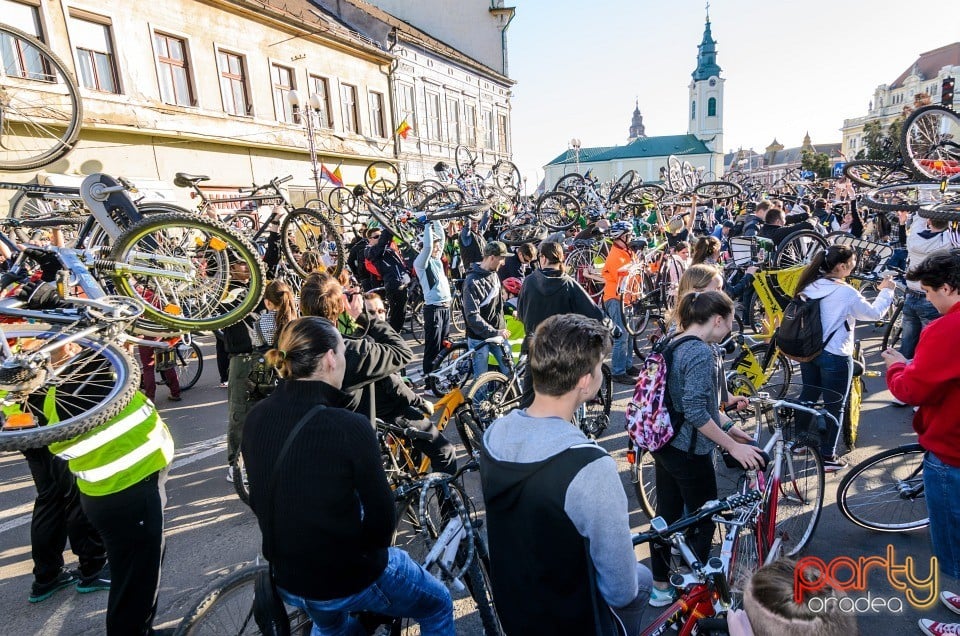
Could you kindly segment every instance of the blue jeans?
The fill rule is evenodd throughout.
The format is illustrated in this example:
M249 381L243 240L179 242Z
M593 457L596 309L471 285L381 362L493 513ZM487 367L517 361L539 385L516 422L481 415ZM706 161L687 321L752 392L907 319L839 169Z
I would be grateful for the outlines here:
M836 448L840 430L839 426L843 421L843 412L852 379L852 358L823 351L812 361L800 364L803 386L800 396L800 401L818 401L823 394L825 410L836 418L836 423L829 418L825 418L826 430L820 432L821 441L820 454L825 458L836 456Z
M960 489L960 468L945 464L932 453L926 452L923 469L924 493L928 510L933 551L938 561L940 571L945 575L955 578L960 578L960 500L956 497Z
M632 364L632 349L630 341L630 336L626 330L625 323L621 310L620 302L617 298L605 301L604 306L606 313L613 323L619 327L622 331L621 337L614 340L611 355L611 370L613 376L625 374Z
M311 636L364 636L366 632L357 619L351 616L351 612L370 611L396 617L408 617L418 620L423 636L455 636L451 597L446 587L414 561L401 549L390 547L387 567L377 580L365 589L349 597L322 601L309 599L292 594L278 587L279 594L287 604L304 610L313 622Z
M900 351L907 359L912 359L923 327L933 320L940 317L939 311L923 296L919 296L909 292L905 297L902 312L902 327Z
M473 366L474 378L487 371L489 367L488 357L491 353L496 360L501 372L506 374L509 368L505 362L504 355L505 355L504 346L485 344L482 339L474 339L467 337L467 343L469 348L477 348L476 352L473 356Z

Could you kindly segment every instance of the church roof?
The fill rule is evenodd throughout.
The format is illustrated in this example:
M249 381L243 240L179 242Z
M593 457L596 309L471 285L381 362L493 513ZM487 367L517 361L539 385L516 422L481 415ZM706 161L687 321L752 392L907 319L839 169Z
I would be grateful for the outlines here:
M716 41L712 38L711 27L708 15L707 17L702 41L698 48L698 63L696 68L692 74L694 81L699 81L707 79L714 76L719 77L721 69L716 62Z
M619 159L631 159L675 155L710 154L711 152L703 142L693 135L672 135L640 138L628 144L621 146L586 148L581 148L579 154L579 163L598 162ZM576 163L578 159L573 149L569 149L546 164L552 165Z
M894 89L902 86L907 77L915 73L923 80L936 77L943 66L960 66L960 41L921 54L918 59L892 82L889 88Z

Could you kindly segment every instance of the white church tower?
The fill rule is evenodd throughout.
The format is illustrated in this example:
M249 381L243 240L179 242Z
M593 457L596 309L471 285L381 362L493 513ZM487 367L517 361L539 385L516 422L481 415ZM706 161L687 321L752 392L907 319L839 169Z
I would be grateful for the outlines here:
M692 75L692 81L689 86L688 132L703 141L708 148L719 156L712 171L719 176L723 171L723 111L724 107L723 88L725 80L720 77L721 69L716 61L716 43L712 36L708 11L702 41L698 48L698 57L697 66Z

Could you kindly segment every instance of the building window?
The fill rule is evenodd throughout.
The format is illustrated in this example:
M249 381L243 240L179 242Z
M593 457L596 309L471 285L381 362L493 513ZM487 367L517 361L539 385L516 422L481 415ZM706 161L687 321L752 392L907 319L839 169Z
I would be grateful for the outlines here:
M426 122L427 126L426 135L428 139L441 141L440 130L441 117L440 110L440 97L438 93L434 93L429 91L425 91L425 100Z
M691 119L695 119L696 115L696 102L692 100L691 105L691 113L690 117Z
M413 86L404 84L398 84L398 103L400 122L406 121L410 127L410 131L414 136L418 135L415 112L415 95Z
M461 142L460 131L459 102L453 98L447 98L446 102L447 114L447 129L449 142L453 144L458 144Z
M190 76L190 71L186 43L183 39L160 33L154 33L154 41L158 60L161 94L163 102L185 106L195 105L193 89Z
M716 116L716 110L717 102L716 98L712 97L708 99L707 116L710 117Z
M341 84L341 102L344 130L355 133L360 133L357 106L357 88L348 84Z
M464 135L466 144L470 147L477 147L476 124L476 107L471 104L464 104Z
M380 92L369 92L369 101L371 128L371 135L377 137L382 138L386 138L386 128L384 118L384 96Z
M289 92L296 89L294 78L294 71L290 68L276 64L272 64L271 73L275 106L278 121L290 123L298 123L299 117L288 100Z
M44 42L40 19L39 7L9 0L0 0L0 15L3 15L3 22L36 37ZM4 61L6 61L7 51L7 43L4 41L3 48Z
M501 113L497 115L497 128L498 148L500 152L505 154L509 153L508 134L508 126L506 114Z
M488 149L494 149L495 137L494 119L492 110L484 110L482 112L484 131L484 147Z
M252 114L252 107L248 95L245 61L241 55L219 50L218 55L220 70L220 79L224 112L230 114L243 116Z
M310 94L319 96L320 107L317 114L320 126L328 128L332 128L333 124L331 114L329 84L327 79L319 76L311 75L309 79L309 84Z
M81 84L87 88L108 93L120 93L119 81L112 41L110 25L70 16L71 38L75 42Z

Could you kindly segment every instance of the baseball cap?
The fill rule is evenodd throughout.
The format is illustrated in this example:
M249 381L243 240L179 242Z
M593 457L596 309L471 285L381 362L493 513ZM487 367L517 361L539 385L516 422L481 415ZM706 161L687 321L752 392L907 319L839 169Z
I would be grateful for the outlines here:
M504 243L499 241L490 241L484 248L483 253L484 257L495 256L504 257L509 255L508 249Z

